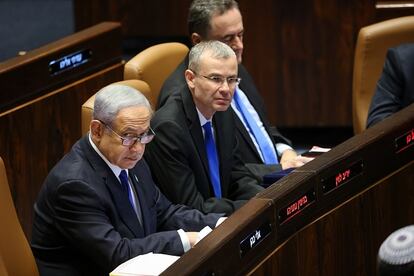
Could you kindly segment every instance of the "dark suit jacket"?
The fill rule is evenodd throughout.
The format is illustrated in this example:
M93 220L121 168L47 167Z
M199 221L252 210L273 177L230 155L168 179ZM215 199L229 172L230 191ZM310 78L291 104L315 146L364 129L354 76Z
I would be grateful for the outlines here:
M156 112L151 122L152 127L156 134L155 139L146 148L145 157L162 191L172 202L185 204L200 210L205 213L220 212L231 213L263 189L249 171L243 166L237 153L237 143L235 135L234 118L230 110L223 112L216 112L213 119L220 170L221 189L223 198L219 199L214 197L208 169L208 160L206 155L202 130L197 112L190 92L186 86L176 95L172 96L164 106Z
M257 150L246 129L239 117L233 112L234 114L236 125L236 134L240 145L239 148L239 153L241 158L249 170L260 179L265 174L281 170L281 165L264 165ZM267 119L264 103L250 75L243 65L239 64L238 73L242 80L239 86L241 90L245 93L253 107L254 107L260 118L273 143L283 143L290 144L290 141L281 135L275 127L272 127ZM161 89L158 101L158 107L163 106L172 94L176 94L178 90L187 85L185 80L184 73L188 66L188 55L183 61L167 79Z
M380 121L414 102L414 44L403 44L399 46L388 50L382 74L377 84L376 90L371 103L368 115L367 123L367 127L370 127Z
M117 178L103 160L93 149L87 135L75 144L71 150L52 170L46 179L34 207L34 221L31 245L41 275L106 275L117 266L123 262L138 255L153 252L179 255L183 253L182 244L176 229L182 228L186 231L200 231L206 224L213 228L220 215L212 214L207 216L196 210L192 210L185 206L173 205L168 201L154 184L148 167L144 160L139 161L133 169L129 170L129 174L137 193L142 212L143 227L139 222Z

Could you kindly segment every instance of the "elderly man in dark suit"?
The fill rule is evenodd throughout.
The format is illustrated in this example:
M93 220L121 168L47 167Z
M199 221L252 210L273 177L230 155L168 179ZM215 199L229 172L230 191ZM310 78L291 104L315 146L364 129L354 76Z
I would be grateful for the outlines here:
M236 135L240 144L239 149L240 155L245 164L259 179L265 174L294 167L298 167L311 160L297 155L295 151L290 147L290 141L281 135L275 127L270 126L263 101L249 73L241 63L243 51L243 39L244 31L242 17L236 1L232 0L194 0L191 5L188 16L188 26L191 41L193 45L205 40L218 40L230 46L236 54L238 63L238 76L242 79L231 105L236 119ZM166 81L161 89L158 101L158 106L164 105L168 98L185 85L184 73L188 66L188 58L187 56Z
M377 84L376 90L370 105L367 122L367 128L372 126L382 120L414 102L414 46L413 42L408 44L403 44L397 47L391 48L388 50L382 74Z
M240 80L237 76L237 62L236 55L228 45L218 41L200 42L191 49L189 56L189 69L185 71L185 76L188 86L184 87L156 112L151 123L158 136L147 149L145 157L149 164L158 184L169 199L176 203L182 203L198 209L205 213L216 212L223 212L230 214L263 189L255 178L245 167L239 157L237 141L235 134L235 124L233 115L229 108L235 88Z
M145 162L142 158L146 145L155 137L150 125L152 113L149 103L143 95L131 87L120 85L109 85L98 92L95 99L93 119L90 125L90 133L78 141L71 150L51 171L45 181L34 207L34 221L31 245L41 275L106 275L118 265L135 256L151 252L181 255L195 244L198 232L206 225L214 227L221 216L217 214L204 215L200 212L184 206L174 205L166 199L153 182L151 174Z

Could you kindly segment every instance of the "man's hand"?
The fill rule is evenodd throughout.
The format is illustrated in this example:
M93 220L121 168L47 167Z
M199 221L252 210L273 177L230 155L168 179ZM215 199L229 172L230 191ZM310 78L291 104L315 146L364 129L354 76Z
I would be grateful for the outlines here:
M186 232L186 234L189 240L190 244L191 248L192 247L197 243L198 239L198 232Z
M282 169L295 168L300 167L310 161L314 159L314 158L299 156L294 150L288 149L283 152L280 162Z

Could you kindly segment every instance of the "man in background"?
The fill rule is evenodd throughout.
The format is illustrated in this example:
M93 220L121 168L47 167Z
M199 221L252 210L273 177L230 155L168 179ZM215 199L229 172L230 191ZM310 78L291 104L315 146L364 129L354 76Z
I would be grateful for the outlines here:
M393 114L414 102L414 44L403 44L397 47L390 48L387 53L385 62L382 74L377 84L376 90L371 102L367 120L367 129L380 121Z
M242 17L237 2L233 0L194 0L190 7L188 17L188 26L191 43L195 45L201 41L216 40L223 42L232 48L236 55L238 64L238 76L242 79L241 84L235 87L236 91L231 106L234 112L236 124L236 134L239 144L240 157L246 165L260 180L263 175L284 169L301 166L312 159L299 156L291 147L289 141L279 133L275 127L271 127L267 117L263 101L250 75L242 64L243 44L244 31ZM188 66L188 55L166 81L161 89L158 101L159 106L164 105L168 98L186 85L184 73Z

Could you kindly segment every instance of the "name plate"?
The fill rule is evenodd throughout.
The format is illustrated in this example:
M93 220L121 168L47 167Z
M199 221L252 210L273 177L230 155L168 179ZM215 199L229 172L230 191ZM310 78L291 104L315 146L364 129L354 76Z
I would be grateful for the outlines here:
M281 224L289 220L300 213L303 210L314 202L316 198L315 194L315 190L316 189L312 188L305 193L301 195L296 199L283 208L279 210L278 217L280 224Z
M91 59L92 55L92 51L90 50L83 50L64 56L61 58L49 62L49 71L51 75L54 75L59 74L70 69L72 69L86 63L87 62Z
M271 233L271 227L269 222L265 222L267 223L262 224L259 228L252 232L240 242L240 253L241 257L242 257L255 247Z
M413 129L409 131L395 139L395 145L396 153L399 153L407 149L413 145L414 145L414 129Z
M344 169L339 170L338 172L328 177L322 179L321 181L323 184L322 188L324 193L324 194L328 193L337 188L347 183L359 175L361 175L363 171L363 164L362 160L359 160L348 167Z

